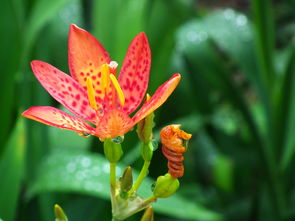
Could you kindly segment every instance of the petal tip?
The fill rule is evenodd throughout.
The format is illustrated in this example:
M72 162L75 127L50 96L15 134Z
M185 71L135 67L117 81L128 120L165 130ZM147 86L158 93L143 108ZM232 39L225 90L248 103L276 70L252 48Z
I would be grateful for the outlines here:
M70 24L70 31L79 30L80 28L75 24Z
M171 80L173 80L177 81L178 84L181 79L181 75L179 73L175 73L171 78Z
M26 117L26 113L27 113L29 109L27 110L25 110L21 115L22 117Z

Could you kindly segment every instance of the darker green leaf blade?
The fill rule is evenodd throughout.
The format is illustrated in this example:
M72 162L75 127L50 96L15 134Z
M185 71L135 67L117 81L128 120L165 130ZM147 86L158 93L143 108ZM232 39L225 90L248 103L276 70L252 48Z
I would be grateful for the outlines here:
M262 1L260 0L252 0L252 8L254 19L254 28L256 41L257 57L261 75L264 82L265 87L271 90L275 79L274 58L274 47L275 43L274 38L274 21L272 9L272 2L269 0Z
M291 54L287 69L286 68L285 77L282 89L281 98L280 110L279 117L281 118L280 122L281 129L279 129L282 140L280 145L283 151L282 154L281 165L281 169L286 169L290 163L291 160L294 155L295 151L295 138L293 133L295 129L295 51L293 48L293 53Z
M23 119L19 119L13 132L11 135L6 147L5 151L0 161L0 174L5 177L1 180L0 187L0 213L1 217L5 220L14 220L16 213L17 205L17 201L19 196L21 185L21 181L23 177L24 169L25 147L25 135L24 124Z

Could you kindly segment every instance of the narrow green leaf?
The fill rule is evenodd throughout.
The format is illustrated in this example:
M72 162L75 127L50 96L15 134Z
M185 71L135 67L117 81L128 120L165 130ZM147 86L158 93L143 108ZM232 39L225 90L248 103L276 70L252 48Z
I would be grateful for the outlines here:
M25 145L25 135L24 124L23 119L19 119L16 125L14 130L11 135L4 153L0 161L0 174L5 175L1 181L0 186L0 214L4 220L14 220L16 213L17 205L17 201L19 196L21 185L21 181L23 177L24 169Z
M273 25L274 20L272 11L273 9L271 0L252 0L252 8L254 20L254 25L256 44L258 64L259 64L260 72L266 88L270 90L275 79L274 58L273 59L275 42L274 39L274 23Z
M293 48L293 53L291 54L288 66L286 70L285 75L284 81L282 89L281 97L280 111L278 116L280 117L280 124L281 126L279 131L282 139L280 146L283 151L281 162L281 169L286 169L295 153L295 137L293 133L295 129L295 51Z
M7 1L1 2L1 11L0 15L2 20L0 28L3 30L0 36L0 43L1 51L0 49L1 71L4 74L1 74L0 99L1 103L0 128L0 157L4 150L5 144L14 123L15 119L13 115L15 106L15 83L16 81L15 76L16 76L20 61L21 39L21 30L18 23L20 15L17 8L21 3L17 0L13 1Z

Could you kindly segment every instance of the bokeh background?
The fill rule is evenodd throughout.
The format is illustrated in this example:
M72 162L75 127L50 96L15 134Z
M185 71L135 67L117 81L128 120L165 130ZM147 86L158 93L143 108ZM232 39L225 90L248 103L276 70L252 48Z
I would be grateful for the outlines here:
M108 165L102 154L102 145L96 137L82 138L73 132L51 127L20 117L21 113L31 106L44 105L59 106L40 85L30 69L30 61L36 59L45 61L68 73L67 58L67 41L69 24L74 23L95 35L105 47L113 59L121 63L131 40L137 33L144 31L148 36L152 52L152 68L148 92L152 94L156 88L176 72L180 72L183 77L180 85L166 103L156 113L154 133L156 142L160 128L171 123L183 124L183 129L193 134L185 159L185 175L181 180L181 186L176 195L168 199L161 199L154 205L156 221L187 220L213 221L224 220L263 220L278 221L295 219L295 163L294 159L295 141L295 46L294 42L295 26L295 0L278 1L262 0L118 0L12 0L1 2L0 64L1 68L0 97L0 216L4 221L21 220L54 220L53 205L57 203L62 206L71 221L111 220L111 211L108 193ZM125 153L120 163L119 173L128 165L133 165L135 175L142 165L136 132L134 130L125 136L123 147ZM148 179L140 189L140 194L147 196L151 194L151 186L156 177L167 172L167 162L159 148L154 153ZM127 221L140 220L140 213Z

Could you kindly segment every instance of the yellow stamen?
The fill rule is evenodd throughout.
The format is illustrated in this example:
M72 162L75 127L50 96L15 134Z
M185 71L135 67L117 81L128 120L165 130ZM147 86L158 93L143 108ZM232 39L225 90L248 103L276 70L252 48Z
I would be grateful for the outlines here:
M95 94L92 81L90 77L87 77L86 84L87 89L88 99L90 103L90 105L94 110L98 110L97 104L95 98Z
M146 101L147 103L150 99L151 98L149 94L147 92L146 97L145 103Z
M110 72L108 64L103 64L101 70L101 84L103 93L107 93L109 88L109 76Z
M113 84L116 91L118 95L119 99L120 102L123 107L125 103L125 99L124 94L116 78L113 74L110 74L110 78L112 83Z

